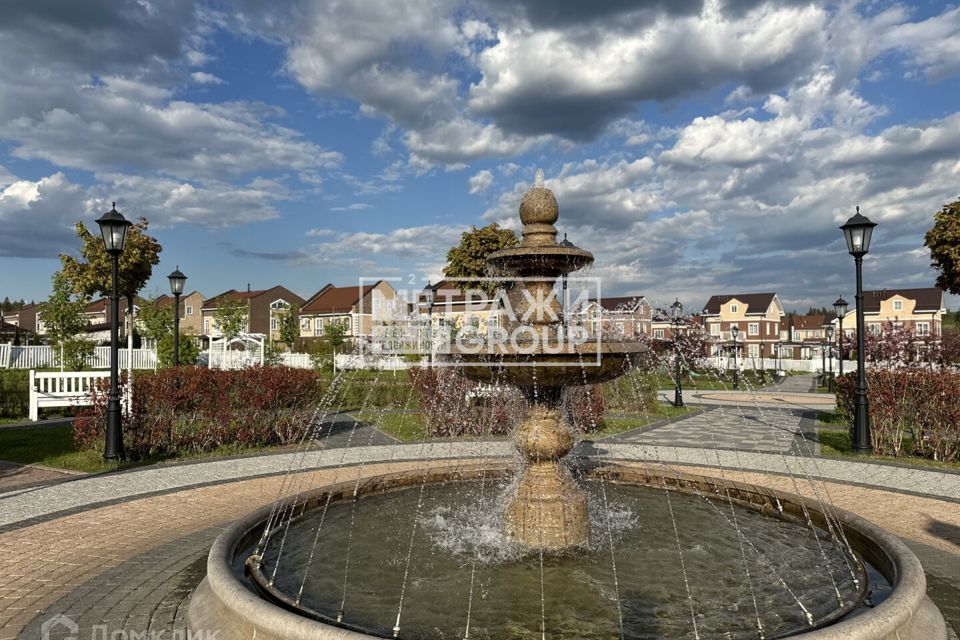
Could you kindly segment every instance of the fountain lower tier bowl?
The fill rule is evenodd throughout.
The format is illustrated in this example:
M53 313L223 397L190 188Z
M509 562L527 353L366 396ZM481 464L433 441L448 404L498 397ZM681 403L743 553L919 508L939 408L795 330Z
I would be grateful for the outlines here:
M271 507L241 520L218 538L209 556L207 577L193 596L187 617L190 630L217 633L220 640L390 637L411 638L694 638L775 638L940 640L947 637L941 614L926 597L924 575L918 561L899 540L857 516L786 493L639 464L597 468L586 482L595 539L583 547L561 554L532 554L510 547L497 521L507 471L503 465L471 466L463 462L325 487L299 497L289 526L276 521L260 547ZM871 590L872 608L860 605L865 590ZM828 533L827 518L846 540Z
M559 387L573 385L594 384L611 380L623 375L639 357L648 352L649 346L635 341L605 341L590 341L577 345L549 343L535 347L522 343L518 344L504 343L482 352L465 349L457 349L448 358L449 362L456 364L466 377L477 381L528 387L535 384L540 387Z
M556 278L580 269L591 264L595 260L591 252L575 247L568 247L555 244L534 246L522 245L500 250L489 255L487 261L495 273L507 273L520 276L531 276Z

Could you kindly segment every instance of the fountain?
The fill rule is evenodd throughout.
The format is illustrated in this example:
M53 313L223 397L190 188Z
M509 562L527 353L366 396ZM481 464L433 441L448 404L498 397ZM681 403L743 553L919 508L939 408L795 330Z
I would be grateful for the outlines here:
M488 256L492 270L514 283L508 297L518 316L516 339L479 349L456 347L450 355L469 379L515 385L525 394L528 409L512 437L524 461L516 475L507 448L493 442L392 448L390 453L363 450L350 480L329 481L300 492L297 485L323 464L320 452L306 452L281 486L286 492L272 505L245 516L219 537L208 555L207 576L191 599L187 622L194 633L217 631L220 640L390 637L417 638L529 637L534 638L764 638L946 640L943 618L925 594L925 579L919 562L898 539L866 521L815 499L679 470L659 460L594 460L576 482L565 459L576 442L563 408L564 388L607 381L623 375L645 344L624 340L570 341L554 292L556 280L593 262L590 252L556 240L557 202L539 178L521 202L522 243Z

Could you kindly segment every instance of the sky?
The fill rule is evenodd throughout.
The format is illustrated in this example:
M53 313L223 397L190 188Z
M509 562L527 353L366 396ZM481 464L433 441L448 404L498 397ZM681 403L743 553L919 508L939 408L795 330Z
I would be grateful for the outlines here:
M642 294L665 306L677 298L694 309L714 294L776 291L787 310L830 305L839 295L853 301L853 264L837 227L859 208L878 225L863 271L867 289L932 286L935 278L922 238L939 207L960 197L960 5L941 2L822 2L745 0L423 0L297 0L279 3L262 0L13 0L0 6L0 296L45 299L60 253L78 251L74 223L91 225L113 202L130 219L145 216L164 249L146 294L167 292L166 274L178 266L206 297L233 288L286 286L306 298L329 282L344 285L374 276L422 283L440 278L446 252L466 229L495 222L519 231L518 203L541 167L560 205L559 230L597 258L588 275L601 277L604 295Z

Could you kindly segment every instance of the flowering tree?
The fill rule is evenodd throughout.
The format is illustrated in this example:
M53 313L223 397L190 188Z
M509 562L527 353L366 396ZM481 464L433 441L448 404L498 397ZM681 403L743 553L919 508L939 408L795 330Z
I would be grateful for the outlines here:
M913 331L899 324L887 321L879 333L868 332L864 337L864 348L866 361L872 364L892 368L899 368L909 366L917 361L917 342Z
M686 321L675 337L677 347L684 367L689 370L698 370L704 368L709 352L710 338L703 325L695 322Z

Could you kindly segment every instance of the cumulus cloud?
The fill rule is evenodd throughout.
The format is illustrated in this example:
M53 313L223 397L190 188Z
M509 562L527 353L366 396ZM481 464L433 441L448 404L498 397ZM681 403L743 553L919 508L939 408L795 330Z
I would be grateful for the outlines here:
M0 191L0 223L4 228L16 231L0 235L0 257L54 257L75 241L73 222L89 213L90 205L83 188L70 182L63 173L58 172L36 181L14 179L7 173L8 182ZM0 171L0 179L4 173Z
M484 192L492 186L494 179L492 172L488 170L482 170L474 175L468 180L469 192L471 194L476 194Z

